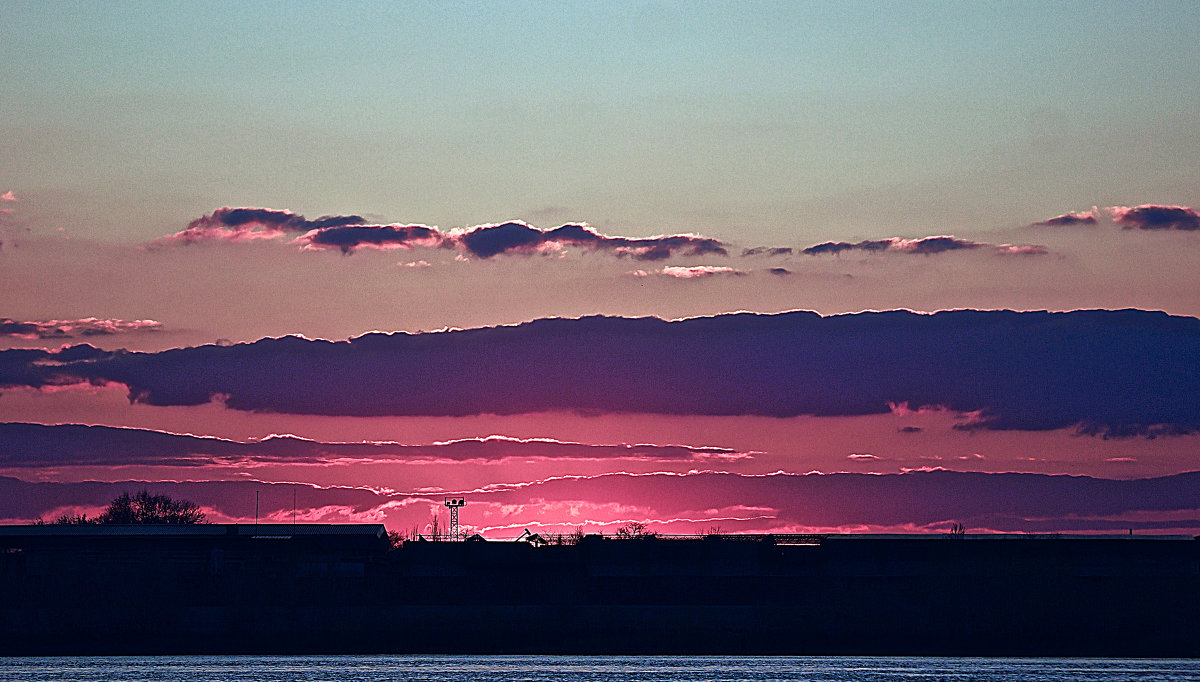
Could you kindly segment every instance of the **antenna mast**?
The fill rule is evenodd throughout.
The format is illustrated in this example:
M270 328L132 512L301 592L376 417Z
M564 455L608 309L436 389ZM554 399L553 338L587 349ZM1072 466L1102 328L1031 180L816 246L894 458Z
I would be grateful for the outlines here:
M460 539L459 518L459 511L461 507L465 506L465 498L461 497L446 497L443 504L450 510L450 521L449 536L452 541Z

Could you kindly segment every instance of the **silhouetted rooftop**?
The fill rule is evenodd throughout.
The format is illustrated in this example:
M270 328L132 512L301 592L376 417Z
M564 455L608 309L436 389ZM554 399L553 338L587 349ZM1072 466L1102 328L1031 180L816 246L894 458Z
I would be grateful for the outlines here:
M126 524L47 524L42 525L24 525L0 526L0 537L8 536L37 537L74 536L97 537L101 536L128 537L156 536L165 537L196 537L219 536L262 537L363 536L384 537L387 529L381 524Z

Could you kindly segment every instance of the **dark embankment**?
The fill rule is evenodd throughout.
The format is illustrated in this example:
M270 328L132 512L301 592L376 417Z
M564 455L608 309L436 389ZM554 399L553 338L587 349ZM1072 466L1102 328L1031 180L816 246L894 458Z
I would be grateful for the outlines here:
M404 652L539 653L765 653L822 654L1200 656L1200 542L1186 537L907 536L747 537L615 540L589 536L576 545L544 546L507 542L415 542L389 552L382 526L204 526L185 527L0 527L0 654L60 654Z

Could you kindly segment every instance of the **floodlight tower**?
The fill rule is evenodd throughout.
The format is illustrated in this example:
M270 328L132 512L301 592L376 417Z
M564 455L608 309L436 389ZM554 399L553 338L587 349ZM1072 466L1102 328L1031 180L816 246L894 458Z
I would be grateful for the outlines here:
M465 506L465 498L461 497L446 497L443 504L450 510L450 522L449 533L451 540L459 540L459 511L461 507Z

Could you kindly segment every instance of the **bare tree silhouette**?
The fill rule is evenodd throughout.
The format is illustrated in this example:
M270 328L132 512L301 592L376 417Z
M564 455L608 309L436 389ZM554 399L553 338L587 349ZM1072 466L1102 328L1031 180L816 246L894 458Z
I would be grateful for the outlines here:
M616 531L616 537L620 539L633 539L654 537L655 533L647 531L647 523L636 521L632 521L627 524Z
M133 495L126 491L111 501L106 509L95 518L90 518L83 514L63 514L50 523L59 525L118 524L192 524L205 523L205 516L197 504L186 500L177 500L166 495L152 495L145 489Z

